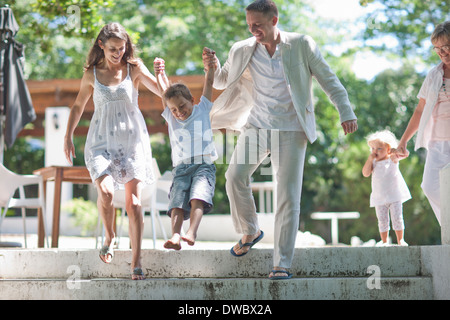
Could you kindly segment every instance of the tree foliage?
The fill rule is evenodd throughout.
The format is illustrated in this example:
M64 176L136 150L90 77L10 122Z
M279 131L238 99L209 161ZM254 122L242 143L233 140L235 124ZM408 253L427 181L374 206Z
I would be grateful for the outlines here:
M450 19L450 2L442 0L360 0L361 5L366 6L369 4L378 4L377 9L370 16L370 22L364 33L364 40L372 40L381 38L387 35L391 35L399 42L394 48L390 48L382 44L373 46L374 49L391 50L401 56L407 56L414 57L419 56L429 63L437 62L437 58L430 49L430 36L436 25Z

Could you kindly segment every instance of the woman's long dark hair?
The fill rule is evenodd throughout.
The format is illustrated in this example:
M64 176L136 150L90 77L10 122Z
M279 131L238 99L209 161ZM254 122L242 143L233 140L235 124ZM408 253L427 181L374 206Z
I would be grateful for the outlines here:
M126 49L122 59L123 62L132 64L136 66L139 60L134 56L135 49L130 37L123 26L118 23L114 22L106 25L102 28L95 41L95 42L88 55L84 69L87 70L96 65L102 62L105 56L103 51L99 45L100 40L104 45L110 38L115 38L126 41Z

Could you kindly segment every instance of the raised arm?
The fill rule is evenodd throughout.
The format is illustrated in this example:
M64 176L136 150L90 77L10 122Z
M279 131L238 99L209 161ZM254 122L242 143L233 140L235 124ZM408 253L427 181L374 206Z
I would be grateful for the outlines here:
M165 73L165 61L161 58L156 57L154 61L154 69L157 81L158 88L160 91L160 93L161 97L164 92L168 88L170 84L168 79Z
M70 112L65 136L64 141L64 152L67 160L71 165L72 163L71 155L76 158L74 145L73 144L73 136L75 129L78 124L83 113L87 102L91 96L93 92L93 87L94 79L93 70L89 68L84 74L82 78L79 92L75 101L71 108Z
M210 101L212 100L212 96L214 80L214 74L216 65L214 60L207 61L207 63L206 64L204 59L204 66L206 71L204 83L203 91L202 95L204 96ZM203 56L205 55L214 56L215 52L214 51L210 49L205 47L203 50Z
M219 61L219 60L216 56L216 52L205 47L202 54L202 58L204 66L210 65L214 67L215 72L214 73L214 87L219 90L225 89L227 84L228 74L229 60L222 68Z
M137 65L133 66L133 82L136 88L138 88L138 87L141 82L146 87L152 92L161 97L162 93L159 89L157 85L157 81L155 77L150 72L146 66L141 62L140 61Z
M365 163L362 169L362 173L364 177L368 177L372 174L373 168L373 161L375 157L373 153L371 153Z

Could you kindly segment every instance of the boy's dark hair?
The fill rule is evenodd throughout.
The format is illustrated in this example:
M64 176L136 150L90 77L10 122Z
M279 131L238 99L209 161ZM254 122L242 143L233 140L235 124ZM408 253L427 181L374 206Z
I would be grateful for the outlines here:
M165 105L167 104L166 101L174 97L182 96L183 97L188 100L191 100L193 97L188 87L185 85L181 83L174 83L176 84L172 84L163 94L163 98L162 96Z
M247 6L246 11L254 11L263 13L265 16L270 17L270 18L274 16L278 17L278 10L276 5L273 1L269 0L257 0Z

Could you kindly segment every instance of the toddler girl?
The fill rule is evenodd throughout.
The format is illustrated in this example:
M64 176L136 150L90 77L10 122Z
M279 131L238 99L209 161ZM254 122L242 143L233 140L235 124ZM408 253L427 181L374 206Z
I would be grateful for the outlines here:
M394 152L398 144L397 140L393 134L387 130L373 133L367 137L368 144L371 149L371 153L368 158L362 170L363 176L368 177L372 174L372 192L370 198L370 207L375 207L380 235L382 241L381 245L387 245L387 241L389 229L389 211L391 215L392 225L396 235L398 244L404 246L408 245L404 240L404 224L402 210L402 203L412 198L411 197L409 190L401 174L398 163L400 159Z

